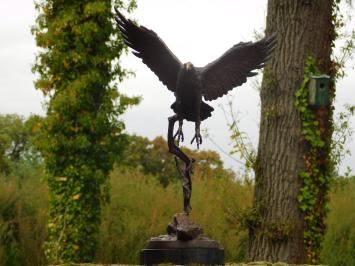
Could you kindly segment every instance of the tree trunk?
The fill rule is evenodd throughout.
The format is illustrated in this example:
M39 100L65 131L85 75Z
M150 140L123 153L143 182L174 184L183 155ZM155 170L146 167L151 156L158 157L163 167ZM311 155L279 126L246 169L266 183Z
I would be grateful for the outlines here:
M299 172L305 169L304 157L308 149L302 134L300 115L295 106L295 93L300 87L304 78L304 68L307 57L312 56L316 59L317 65L323 73L330 74L331 62L330 58L332 39L332 1L316 0L269 0L268 5L266 29L266 36L277 33L278 43L272 59L264 71L261 93L261 116L258 154L255 169L256 175L255 184L254 207L255 215L250 225L249 259L253 261L262 260L273 262L280 261L291 263L304 263L308 260L304 240L304 231L307 226L304 220L304 216L299 207L298 198L299 191L303 184L299 176Z

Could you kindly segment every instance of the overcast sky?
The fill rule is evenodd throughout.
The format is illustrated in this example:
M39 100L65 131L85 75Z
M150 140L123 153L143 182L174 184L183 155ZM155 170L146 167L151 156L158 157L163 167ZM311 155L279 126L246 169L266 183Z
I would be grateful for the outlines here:
M233 45L241 41L253 40L255 31L260 32L264 26L267 0L252 0L244 1L222 0L138 0L138 9L128 16L138 20L140 24L152 29L161 37L182 62L190 61L196 66L203 66L218 57ZM31 72L31 66L34 61L36 50L34 39L30 32L30 28L35 22L36 14L32 0L0 0L0 114L15 113L27 116L32 113L37 114L46 114L42 106L43 98L40 92L35 90L33 84L34 76ZM121 91L129 95L139 95L143 97L142 103L138 106L128 110L124 118L128 132L146 136L151 139L159 135L165 136L167 131L167 119L172 113L170 106L174 99L173 94L164 87L155 76L142 62L132 55L128 54L120 59L122 65L135 71L136 77L125 81L119 87ZM239 114L240 128L248 134L256 148L258 137L258 126L260 113L258 92L253 88L253 82L249 81L242 86L235 89L231 94L234 99L234 110ZM207 129L212 139L223 149L228 152L230 148L229 134L224 115L219 105L226 105L228 99L224 97L214 101L210 104L215 108L213 116L202 123L202 128ZM355 77L353 70L349 68L349 76L337 84L336 107L339 111L344 103L355 103L355 93L354 89ZM185 131L186 145L193 136L194 125L186 122L184 126ZM236 171L240 166L227 156L221 154L227 167L233 167ZM219 150L206 138L201 148ZM354 160L354 156L345 160L343 168ZM355 156L355 141L350 144Z

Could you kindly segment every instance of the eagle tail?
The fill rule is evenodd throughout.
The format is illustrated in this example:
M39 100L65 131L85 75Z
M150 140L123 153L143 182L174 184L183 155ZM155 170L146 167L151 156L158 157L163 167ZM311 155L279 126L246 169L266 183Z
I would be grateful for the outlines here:
M206 103L202 101L201 106L200 113L200 117L201 121L205 120L206 119L212 115L212 111L214 111L214 108Z
M171 105L171 109L177 114L179 114L185 119L192 122L196 122L197 120L195 113L188 110L181 110L181 107L178 106L177 102L175 102ZM202 121L206 119L211 116L211 114L214 109L213 107L202 101L201 103L200 110L200 121Z

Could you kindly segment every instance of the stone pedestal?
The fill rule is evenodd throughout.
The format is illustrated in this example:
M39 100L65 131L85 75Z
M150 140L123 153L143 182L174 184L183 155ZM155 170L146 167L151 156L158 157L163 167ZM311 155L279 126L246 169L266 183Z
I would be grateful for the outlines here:
M178 265L184 265L193 263L211 265L224 265L224 249L220 247L219 243L206 237L202 236L196 239L186 241L178 240L174 237L167 235L153 238L148 242L146 247L140 251L140 265L151 265L163 263L170 263Z
M224 249L220 247L219 243L204 236L201 226L190 221L188 215L184 214L176 214L172 222L168 226L167 230L169 234L151 238L148 242L145 248L141 250L140 257L140 265L151 265L163 263L170 263L178 265L184 265L193 263L211 265L224 265Z

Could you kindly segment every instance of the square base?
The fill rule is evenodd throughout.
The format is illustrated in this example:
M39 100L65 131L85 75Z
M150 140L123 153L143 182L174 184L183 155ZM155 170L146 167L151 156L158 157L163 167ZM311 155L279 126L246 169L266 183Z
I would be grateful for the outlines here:
M150 265L164 263L172 263L176 265L184 265L193 263L211 265L224 265L224 250L223 248L180 248L158 249L142 249L140 253L140 265Z

